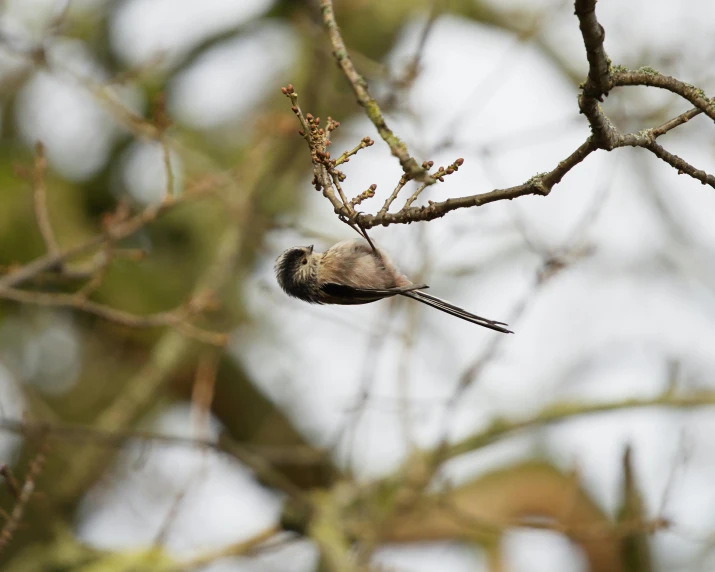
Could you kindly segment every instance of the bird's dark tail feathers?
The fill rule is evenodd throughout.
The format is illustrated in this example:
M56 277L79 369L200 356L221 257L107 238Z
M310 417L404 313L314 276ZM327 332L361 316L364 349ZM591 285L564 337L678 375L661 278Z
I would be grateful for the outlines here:
M503 333L514 333L506 328L507 324L500 322L487 319L470 313L463 309L451 304L446 301L419 290L402 292L401 295L411 298L449 314L475 324Z

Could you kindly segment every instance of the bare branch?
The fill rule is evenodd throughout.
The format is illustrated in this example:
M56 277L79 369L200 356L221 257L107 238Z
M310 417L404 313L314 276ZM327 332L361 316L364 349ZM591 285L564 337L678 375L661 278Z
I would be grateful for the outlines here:
M602 110L597 99L587 95L584 88L584 92L580 94L578 101L580 110L586 117L592 130L594 142L597 143L598 147L608 151L612 150L619 146L620 134Z
M390 207L395 200L402 189L407 183L410 179L406 175L402 175L397 185L382 207L378 212L378 216L384 216L388 211Z
M702 113L702 109L694 108L670 120L658 127L652 129L652 133L656 138L685 123Z
M554 185L558 184L566 173L583 160L598 147L590 139L585 142L567 158L559 163L552 171L534 176L527 182L517 186L465 197L451 198L441 202L434 202L427 206L405 208L395 213L359 214L356 221L361 227L370 228L380 225L386 226L390 224L404 224L420 221L427 221L442 217L449 212L462 208L480 206L501 200L509 200L526 195L548 195Z
M609 70L610 60L607 55L604 47L605 31L598 21L595 14L596 0L575 0L575 13L579 20L579 25L584 41L589 67L588 79L584 88L584 93L590 98L600 99L601 94L607 94L610 88L610 75Z
M2 288L0 292L0 298L26 304L60 308L70 308L89 313L124 326L135 328L149 328L173 325L179 321L186 318L186 314L172 311L166 312L161 312L145 316L139 316L87 300L74 294L51 293L28 291L11 288Z
M694 167L678 156L671 153L666 150L653 140L644 147L677 170L679 174L685 173L701 182L715 188L715 176L709 174Z
M47 254L38 258L31 262L13 270L0 278L0 288L5 288L19 285L33 278L41 273L57 268L65 261L75 257L80 256L102 244L107 239L103 235L98 235L84 243L75 246L55 254Z
M512 421L500 419L493 421L490 426L476 434L450 446L446 453L446 458L453 458L471 451L482 448L511 434L523 430L563 421L574 417L598 413L651 407L684 408L710 407L715 405L715 392L700 392L689 395L680 396L667 393L654 398L636 399L629 399L621 401L589 404L575 403L555 403L530 418L519 421Z
M296 103L297 97L291 85L282 90L294 103L293 111L297 114L303 128L300 132L310 144L314 167L314 184L330 201L336 213L351 226L357 225L363 231L378 225L407 224L412 222L433 220L457 209L474 207L531 194L546 196L568 171L597 149L611 150L626 146L643 147L682 172L688 174L706 184L715 183L715 178L667 151L655 143L656 138L686 122L701 112L715 118L715 105L701 91L689 85L646 68L633 72L612 66L604 48L605 31L598 21L595 12L596 0L575 0L575 12L578 18L589 63L589 73L579 98L579 108L589 121L593 135L552 171L536 175L521 185L465 197L453 198L419 207L412 206L426 186L440 180L443 173L427 174L428 178L408 199L402 209L394 213L388 211L408 181L414 178L404 162L405 157L414 161L407 153L406 147L393 148L390 138L395 136L387 128L377 106L368 93L365 81L356 71L347 51L336 21L331 0L319 0L323 21L329 35L335 57L352 86L356 96L396 155L400 157L405 173L376 215L356 212L354 207L371 195L366 191L348 203L340 183L346 176L335 168L362 148L361 144L332 161L326 147L331 143L311 115L304 117ZM601 108L599 103L609 90L619 85L649 85L671 90L692 102L697 107L660 126L635 134L622 135ZM431 161L422 163L421 174L426 173L431 166Z
M93 237L83 243L53 254L49 253L17 268L0 278L0 289L14 287L24 283L41 273L59 268L62 263L69 259L81 256L110 240L115 242L130 236L165 212L177 206L209 195L216 187L216 182L210 178L205 181L200 180L195 183L195 188L190 188L179 198L167 200L160 203L150 205L136 215L125 220L112 221L106 228L104 233Z
M270 540L283 531L279 526L271 526L261 531L249 538L236 543L205 554L203 554L188 561L173 569L171 572L189 572L196 569L202 568L219 560L227 558L249 555L258 549L269 540Z
M334 161L334 165L338 166L343 163L348 162L350 157L355 155L361 150L373 144L372 140L368 137L364 137L361 141L357 146L350 150L343 153Z
M0 533L0 554L11 540L20 523L26 507L30 500L35 490L35 482L44 464L45 458L45 444L43 443L34 458L30 463L23 485L18 492L13 510L10 514L10 518L6 521Z
M224 347L228 339L227 334L223 333L206 331L187 322L195 314L202 310L202 305L190 300L187 305L170 311L157 313L144 316L137 315L88 300L84 296L73 294L51 293L28 291L11 288L0 288L0 298L26 304L57 308L69 308L91 314L112 322L126 327L142 329L169 326L176 328L181 333L198 341Z
M464 159L460 158L446 168L441 167L434 173L430 176L437 181L444 182L444 176L452 174L464 163ZM428 185L425 183L419 186L406 202L403 208L408 209L424 190ZM433 163L431 161L424 164L431 167Z
M325 26L333 49L333 54L356 95L358 102L365 110L368 117L375 126L382 139L388 144L393 155L398 158L405 173L411 178L427 182L432 182L426 172L409 153L406 144L398 138L388 126L377 103L369 94L366 81L357 71L348 52L336 21L332 3L332 0L320 0L320 8Z
M47 167L47 161L42 143L38 142L35 147L36 154L32 176L33 192L33 199L35 214L39 229L47 248L49 254L55 255L60 251L50 221L47 207L45 178Z
M371 184L370 187L352 199L351 198L350 204L353 209L364 201L374 197L377 186L376 184Z
M667 90L680 96L687 100L713 120L715 120L715 102L706 96L703 90L669 76L661 74L652 68L645 67L632 71L616 68L611 75L612 86L644 86L655 87Z
M224 453L230 453L242 448L265 459L269 463L276 465L286 464L309 465L320 464L326 461L326 455L322 451L302 446L287 447L251 445L232 443L228 437L221 437L217 440L206 438L183 437L139 430L107 430L91 426L67 423L53 423L5 418L0 420L0 430L32 438L43 436L77 442L94 442L110 448L123 446L133 441L145 442L150 444L185 447L195 449L211 450Z

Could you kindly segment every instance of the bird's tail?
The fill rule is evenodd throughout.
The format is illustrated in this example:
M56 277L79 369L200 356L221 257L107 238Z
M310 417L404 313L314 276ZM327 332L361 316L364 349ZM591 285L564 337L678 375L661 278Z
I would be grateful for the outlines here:
M475 324L503 333L514 333L506 328L507 324L500 322L487 319L468 312L467 311L441 299L419 290L410 291L402 292L401 295L408 297L435 308L451 315Z

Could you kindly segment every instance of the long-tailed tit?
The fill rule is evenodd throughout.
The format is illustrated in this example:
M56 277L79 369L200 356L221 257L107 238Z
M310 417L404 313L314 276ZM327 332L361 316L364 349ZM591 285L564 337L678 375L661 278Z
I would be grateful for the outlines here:
M427 285L416 285L399 271L386 252L381 249L373 250L371 246L362 240L351 240L337 243L323 253L314 252L313 246L291 248L282 253L276 261L275 270L278 283L287 294L310 303L351 305L368 303L396 295L406 296L459 318L502 333L514 333L506 328L507 324L480 317L422 291Z

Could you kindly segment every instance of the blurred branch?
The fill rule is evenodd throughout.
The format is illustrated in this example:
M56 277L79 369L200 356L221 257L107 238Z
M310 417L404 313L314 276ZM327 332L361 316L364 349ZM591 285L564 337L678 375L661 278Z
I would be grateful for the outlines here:
M207 349L199 358L191 395L191 421L195 437L206 437L210 435L211 405L214 399L216 381L220 356L219 350Z
M318 570L322 572L367 572L366 568L358 564L352 554L352 541L346 529L346 516L343 509L349 495L350 490L342 490L339 483L336 490L315 492L313 496L315 511L314 515L310 522L309 535L317 544L321 554ZM340 492L345 494L336 494Z
M197 292L184 304L175 310L144 316L136 315L86 299L100 283L113 254L112 246L118 241L130 236L153 221L159 216L174 207L204 196L215 189L215 179L211 177L213 185L201 180L193 183L181 197L176 198L168 194L162 202L148 206L134 216L129 216L126 207L121 204L115 213L105 216L103 232L81 244L62 251L58 249L47 218L44 197L44 159L41 146L38 147L34 178L35 186L36 206L36 216L49 250L47 254L11 271L0 278L0 298L26 304L60 308L69 308L89 313L112 322L131 328L148 328L171 326L181 333L204 343L223 346L228 338L224 333L206 331L188 322L188 319L205 310L212 302L206 291ZM90 251L99 246L105 247L103 253L95 257L89 268L85 270L90 281L81 289L71 294L22 290L13 287L38 277L46 271L53 270L60 276L64 273L63 263L67 260Z
M391 83L397 89L393 91L393 99L398 95L394 91L400 91L411 88L421 71L421 63L429 37L433 30L439 16L445 11L448 6L448 2L444 0L431 0L431 5L428 18L420 34L420 37L414 54L404 67L400 77L393 79Z
M247 539L219 549L212 552L201 555L183 563L179 566L171 570L171 572L187 572L204 567L217 561L222 559L249 555L266 542L282 532L282 529L278 526L271 526L259 532Z
M44 442L40 445L40 449L30 463L23 484L19 489L7 467L4 464L0 473L6 480L9 486L15 495L15 504L0 533L0 554L11 540L20 523L24 513L26 505L28 504L35 490L35 482L40 473L44 464L46 451L46 445Z
M49 254L57 254L59 248L50 221L47 206L45 176L47 168L47 160L45 156L43 143L38 142L35 147L35 159L33 172L31 178L33 189L33 201L36 220Z
M550 405L532 417L519 421L513 421L502 419L495 420L485 429L448 447L445 458L453 458L468 452L482 448L506 436L518 431L555 423L579 416L600 413L649 407L686 408L709 407L715 405L715 392L700 392L689 395L681 396L666 393L654 398L644 399L628 399L620 401L590 404L564 402Z
M95 236L82 243L56 253L49 253L19 267L13 269L8 273L0 277L0 290L20 285L32 279L41 273L60 268L62 263L72 258L84 255L88 252L109 241L116 242L130 236L160 216L176 207L210 195L216 188L215 176L198 179L194 184L189 186L184 194L177 198L169 198L161 202L152 204L133 216L127 217L122 213L106 216L103 233Z
M222 435L217 439L185 437L138 430L128 430L107 431L92 426L55 422L47 422L2 418L0 422L0 430L17 434L29 438L34 438L45 435L50 438L72 441L88 441L112 448L120 447L134 441L143 442L149 445L177 446L216 451L234 456L237 451L242 450L261 457L270 464L278 465L287 463L296 464L319 464L325 461L325 455L316 449L298 446L291 447L249 446L232 442L228 436Z
M222 447L247 466L254 472L258 481L285 493L302 509L309 509L309 503L302 490L287 477L275 470L271 463L261 455L240 446L231 439L228 435L224 434Z
M206 331L187 322L191 317L202 310L208 302L207 300L191 299L184 305L174 310L142 316L120 310L88 300L80 294L47 293L43 292L27 291L11 288L0 288L0 298L26 304L57 308L69 308L85 312L126 327L143 329L170 326L187 336L208 344L222 346L226 344L228 337L225 333Z
M633 522L644 521L647 509L642 495L635 478L632 459L632 447L627 446L622 457L623 481L621 495L621 502L617 516L618 520L617 527L622 528ZM647 534L653 531L643 527L627 527L621 542L622 558L626 568L630 572L653 572L653 568Z
M146 363L139 372L128 381L123 390L111 404L98 414L93 426L104 432L120 431L127 428L142 414L171 377L192 355L194 349L191 341L174 331L166 331L155 345ZM58 485L60 498L74 498L89 486L103 469L104 463L100 460L109 458L107 452L99 451L95 448L84 448L76 452L72 464ZM222 256L218 254L216 263L232 266L230 259L224 260L225 255L235 255L232 244L230 248L224 243ZM233 225L226 233L222 240L239 244L237 229Z
M45 272L55 269L65 261L75 257L80 256L102 244L107 238L102 235L98 235L85 242L55 254L47 254L17 268L13 268L6 274L0 277L0 289L15 286L24 283Z
M216 377L219 355L218 351L209 349L201 353L196 371L196 377L193 387L190 415L192 430L192 434L197 438L210 438L209 415ZM197 463L193 466L189 475L176 493L164 517L152 544L156 548L160 548L165 545L189 492L208 476L208 449L203 449Z
M616 538L625 539L634 534L651 534L656 531L666 529L670 524L667 520L660 518L649 520L641 517L619 519L618 523L611 523L606 520L597 523L565 522L554 519L545 521L543 515L535 516L530 515L504 519L494 518L478 518L473 516L467 511L461 509L458 503L460 495L458 490L437 498L436 503L451 514L457 522L482 534L486 532L500 535L506 533L510 528L521 527L536 530L546 530L563 534L574 540L606 540Z
M443 490L425 492L406 505L402 504L393 514L384 527L383 541L395 543L449 540L462 540L501 550L500 542L506 532L515 527L552 530L568 536L582 549L591 572L618 572L622 570L618 541L630 526L652 527L654 523L629 522L619 529L589 496L575 474L565 474L546 463L538 461L526 461L493 471L456 486L447 485ZM398 491L394 494L395 498L406 497L405 487L396 484Z
M251 228L248 223L253 215L255 206L254 197L259 189L261 177L272 170L275 164L265 155L274 143L270 137L252 148L246 159L246 177L232 195L235 201L227 206L234 216L225 229L216 247L213 260L195 286L191 298L214 297L224 292L231 278ZM143 414L182 364L195 355L196 348L190 341L173 331L167 331L160 338L143 368L129 380L115 400L97 416L94 426L105 433L124 430ZM72 463L59 486L59 497L74 498L89 486L103 469L108 456L106 451L86 448L76 452ZM291 488L292 483L276 472L276 479L270 474L271 486ZM242 461L250 466L251 455L247 455ZM262 465L268 475L271 467ZM289 495L296 490L288 490Z

